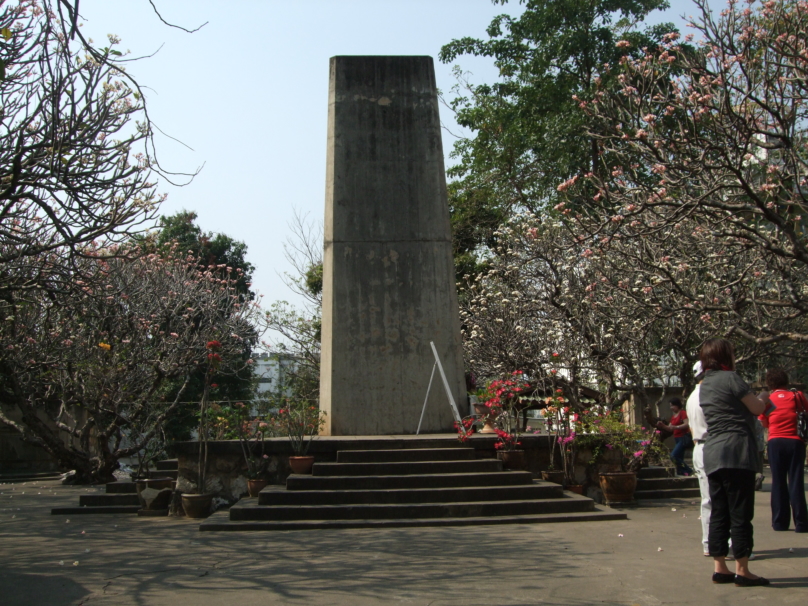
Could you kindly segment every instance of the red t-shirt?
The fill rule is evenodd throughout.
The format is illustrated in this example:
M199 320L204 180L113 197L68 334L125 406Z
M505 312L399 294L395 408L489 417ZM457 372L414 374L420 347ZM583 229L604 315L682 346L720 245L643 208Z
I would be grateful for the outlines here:
M670 425L675 426L681 425L684 421L688 419L687 415L686 410L682 409L679 413L671 418ZM683 429L675 428L673 432L673 437L678 438L686 436L690 431L689 427Z
M770 399L776 408L768 415L760 415L759 419L764 427L769 428L769 440L776 438L800 439L797 433L797 412L807 410L808 406L804 395L800 392L793 392L789 390L779 389L770 394Z

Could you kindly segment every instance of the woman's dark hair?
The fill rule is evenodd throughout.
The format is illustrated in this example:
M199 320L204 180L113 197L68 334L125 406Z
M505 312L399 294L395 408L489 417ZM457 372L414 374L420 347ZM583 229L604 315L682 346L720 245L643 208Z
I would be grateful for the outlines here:
M700 349L700 360L704 371L711 370L722 370L722 367L729 369L734 368L734 348L731 342L725 339L717 338L706 340Z
M675 406L682 410L683 407L682 402L680 398L676 397L673 397L669 402L669 406Z
M775 368L767 371L765 379L765 383L770 391L787 388L789 381L787 373L783 369Z

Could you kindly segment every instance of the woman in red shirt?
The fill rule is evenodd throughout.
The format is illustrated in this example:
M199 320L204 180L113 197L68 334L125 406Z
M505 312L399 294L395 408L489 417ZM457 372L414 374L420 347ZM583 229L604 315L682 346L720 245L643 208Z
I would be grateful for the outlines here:
M801 392L788 390L788 375L781 369L772 369L767 372L766 383L771 392L770 399L776 408L768 415L759 415L760 422L769 430L768 447L768 458L771 469L772 481L771 501L772 517L772 526L775 531L785 531L789 529L792 513L796 532L808 532L808 510L806 503L804 484L804 464L806 453L806 446L797 433L797 413L808 409L808 402Z
M660 423L658 426L672 432L674 437L675 445L671 452L670 456L676 467L676 473L679 475L689 476L693 474L693 470L686 464L684 459L687 449L693 447L693 442L686 410L683 407L680 398L672 398L669 403L672 415L673 415L669 424Z

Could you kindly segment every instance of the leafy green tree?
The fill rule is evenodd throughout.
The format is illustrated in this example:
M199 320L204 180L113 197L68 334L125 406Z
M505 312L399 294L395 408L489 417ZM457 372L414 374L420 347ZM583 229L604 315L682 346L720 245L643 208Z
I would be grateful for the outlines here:
M489 40L466 38L455 40L441 48L440 59L447 64L465 55L493 58L501 79L493 84L473 85L457 67L456 97L450 103L459 124L473 132L473 136L456 141L452 155L459 162L447 172L456 180L449 189L458 273L475 271L479 246L496 247L495 231L516 211L544 212L558 201L557 183L572 176L601 171L601 151L596 140L588 134L586 116L577 108L594 90L596 84L610 79L610 67L645 45L655 47L665 33L676 30L670 23L641 29L639 25L651 11L669 8L666 0L524 0L525 10L520 16L498 15L487 29ZM619 40L631 40L630 48L617 45ZM493 0L498 5L508 0Z
M246 260L247 245L221 233L205 232L197 223L197 214L192 211L182 210L173 215L161 217L159 230L152 241L156 250L165 253L175 248L182 252L200 258L202 270L206 270L222 279L228 276L234 277L234 289L240 296L242 306L255 298L255 293L250 288L254 266ZM244 342L244 346L240 354L224 361L218 374L210 397L216 400L234 401L249 400L253 397L254 375L254 366L244 363L250 359L252 350L258 342L257 335L254 331ZM201 367L192 372L182 403L166 423L166 433L169 439L188 439L197 422L197 404L204 390L205 369ZM165 390L165 397L170 400L175 397L180 384L174 381Z
M204 232L196 222L198 217L195 212L183 210L173 215L161 217L156 243L159 248L164 250L176 243L183 252L198 256L205 265L210 268L214 265L215 273L220 274L227 273L228 267L240 275L236 281L237 290L249 300L255 299L255 293L249 289L255 267L246 260L247 247L245 243L236 240L222 233Z

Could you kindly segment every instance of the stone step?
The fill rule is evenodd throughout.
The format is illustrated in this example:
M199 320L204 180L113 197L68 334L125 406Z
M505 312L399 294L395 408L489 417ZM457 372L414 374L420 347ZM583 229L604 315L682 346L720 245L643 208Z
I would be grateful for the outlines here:
M531 500L437 503L318 505L263 506L258 504L258 498L244 498L230 508L230 519L234 521L259 520L275 521L282 520L362 520L385 519L482 517L544 514L594 510L594 501L584 497L566 495L560 498Z
M678 477L660 478L652 478L638 479L637 484L637 490L653 490L668 489L699 488L698 478L694 477L688 477L676 476Z
M169 513L169 509L161 509L155 510L139 509L136 514L140 517L167 517Z
M63 474L57 471L35 472L27 472L22 471L18 472L8 472L0 473L0 482L15 482L28 481L49 480L61 478Z
M312 470L312 476L361 476L384 475L410 475L493 472L502 471L502 462L496 459L481 459L477 460L457 461L390 462L386 463L314 463Z
M675 472L674 468L655 466L648 466L640 469L637 474L637 479L664 478L675 476Z
M458 487L530 485L533 481L532 473L525 471L494 471L481 473L423 474L403 475L399 476L381 475L355 476L315 476L304 474L293 474L287 477L286 489L290 491L325 490L374 490Z
M166 470L156 469L158 470L148 471L148 479L155 479L170 478L176 480L178 477L178 469L170 470Z
M156 462L154 467L158 470L178 470L178 459L165 459L167 460L161 460Z
M205 520L199 527L199 531L260 531L383 528L458 526L474 526L512 524L525 524L625 520L628 514L595 506L593 511L537 514L538 515L475 517L452 517L421 519L334 520L257 521L231 521L226 511L217 512Z
M131 481L118 481L114 482L106 483L106 494L136 494L137 492L135 483Z
M700 492L698 488L683 488L681 489L670 489L648 490L635 490L635 499L639 500L652 499L697 498L700 498Z
M281 486L268 486L261 491L258 498L259 504L270 506L363 504L428 503L496 501L561 498L564 491L560 485L536 480L533 484L512 486L488 486L472 487L371 490L326 490L290 491Z
M136 514L140 508L140 504L128 506L109 506L87 507L66 507L54 508L50 511L52 515L72 515L95 514Z
M81 495L79 501L79 507L85 507L112 506L131 506L140 504L137 494L122 493L120 494Z
M471 448L441 448L439 449L402 449L380 450L353 450L337 451L337 463L361 463L404 462L447 461L475 460L475 450Z

